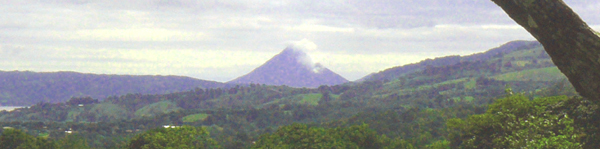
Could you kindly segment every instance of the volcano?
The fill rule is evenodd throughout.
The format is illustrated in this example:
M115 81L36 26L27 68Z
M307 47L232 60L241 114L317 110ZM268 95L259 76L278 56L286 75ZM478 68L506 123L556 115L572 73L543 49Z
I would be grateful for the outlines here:
M321 85L334 85L347 82L349 81L318 63L312 63L309 56L303 51L295 49L292 47L288 47L280 53L273 57L264 64L245 75L228 82L234 84L248 84L252 83L256 84L277 85L284 85L292 87L300 87L315 88Z

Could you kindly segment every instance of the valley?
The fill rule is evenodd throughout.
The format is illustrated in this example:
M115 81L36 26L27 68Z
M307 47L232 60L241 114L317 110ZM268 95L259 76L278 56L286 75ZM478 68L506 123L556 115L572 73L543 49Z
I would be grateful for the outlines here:
M411 146L417 148L430 148L437 145L448 145L456 131L447 128L447 122L467 118L472 115L485 113L489 105L503 98L514 98L510 94L529 100L560 95L573 96L577 95L564 76L552 63L540 44L534 41L513 41L483 53L464 56L451 56L426 60L416 63L392 68L373 74L354 82L329 84L311 88L251 83L243 84L227 84L213 83L212 87L175 90L169 93L147 93L142 92L108 96L102 99L97 96L75 96L65 101L47 102L39 102L27 108L22 108L9 112L0 112L0 122L2 126L24 130L28 134L34 136L44 136L52 140L59 140L69 138L65 130L71 131L85 141L85 146L95 148L109 148L124 147L135 135L166 126L195 126L207 131L215 142L224 148L247 148L256 147L253 142L264 139L264 135L274 133L284 127L343 129L365 124L360 130L379 135L384 135L381 146ZM123 86L119 89L104 85L105 90L130 90ZM94 83L82 84L82 88L92 87L99 88ZM142 81L151 84L158 81ZM292 60L292 66L298 61ZM304 126L296 126L299 122Z
M562 0L518 0L344 1L305 0L301 1L248 1L238 0L218 1L160 0L148 1L64 0L54 1L21 0L0 2L0 149L283 149L474 149L489 148L594 149L600 146L600 34L596 31L600 26L600 1Z

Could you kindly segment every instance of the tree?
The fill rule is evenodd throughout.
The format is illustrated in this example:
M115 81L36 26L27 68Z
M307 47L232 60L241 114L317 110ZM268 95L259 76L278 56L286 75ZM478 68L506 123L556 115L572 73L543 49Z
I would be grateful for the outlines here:
M68 101L66 103L67 105L76 106L80 104L92 104L99 103L98 99L94 99L88 96L89 97L73 97Z
M157 128L135 136L127 145L128 148L135 149L157 149L161 148L184 149L209 148L221 148L211 137L210 139L209 133L203 128L199 128L191 126L182 126L180 127Z
M53 149L57 148L57 145L53 142L44 138L36 137L35 137L17 129L10 128L8 129L4 129L4 130L0 136L0 147L2 148L15 149Z
M354 148L352 149L361 148L385 148L383 149L392 148L414 148L408 142L398 139L392 139L388 138L384 135L380 136L373 130L368 128L370 127L365 124L346 127L340 127L327 129L320 127L308 127L307 125L295 123L294 124L282 127L272 134L264 134L259 139L251 148L277 148L308 149L327 148L338 149Z
M515 21L522 26L538 40L544 47L546 51L550 56L555 64L567 77L576 90L582 96L588 98L593 101L600 101L600 70L600 53L600 34L594 31L570 8L561 0L491 0L498 5Z
M322 96L318 102L319 105L329 105L332 103L330 103L332 99L332 98L329 91L326 91L322 93Z
M250 148L301 148L306 149L329 148L335 148L339 149L348 148L358 148L357 145L346 140L341 140L340 136L336 136L328 133L328 131L322 128L310 128L303 124L298 124L296 123L291 125L282 127L272 134L268 134L262 135L256 143Z
M67 134L65 137L57 141L59 147L57 148L70 149L88 149L90 148L84 136L83 135L75 134Z
M469 148L582 148L582 143L579 142L583 133L574 127L574 120L569 117L566 112L560 111L560 107L569 99L565 96L538 98L531 101L521 94L517 94L501 99L490 105L488 110L483 114L470 116L466 121L459 119L451 119L446 123L451 132L448 137L450 139L452 147Z

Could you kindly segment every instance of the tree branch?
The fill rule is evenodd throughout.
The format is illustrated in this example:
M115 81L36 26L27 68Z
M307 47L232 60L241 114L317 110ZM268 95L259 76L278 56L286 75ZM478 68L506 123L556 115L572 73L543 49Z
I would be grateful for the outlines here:
M600 38L597 32L593 31L578 15L561 0L491 0L498 5L515 21L522 26L538 40L544 47L546 51L550 56L555 64L567 77L571 83L580 94L582 96L594 101L600 101Z

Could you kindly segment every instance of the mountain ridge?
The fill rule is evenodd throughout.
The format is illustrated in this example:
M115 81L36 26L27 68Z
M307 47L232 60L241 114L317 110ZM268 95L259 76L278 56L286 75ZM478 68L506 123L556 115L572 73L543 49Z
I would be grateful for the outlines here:
M195 88L208 88L225 87L226 84L214 81L201 80L189 77L182 76L140 75L118 75L100 74L82 73L69 71L49 72L17 71L0 71L0 105L17 105L19 106L35 104L39 102L49 102L51 103L64 102L73 97L89 96L98 99L102 99L111 96L140 93L141 94L160 94L191 90Z
M393 79L409 73L418 71L430 66L436 67L437 66L451 65L466 61L471 61L471 62L484 60L492 57L499 54L508 53L522 49L526 49L542 45L536 41L516 40L505 43L498 47L490 49L484 52L476 53L464 56L454 55L439 57L431 59L429 58L416 63L407 64L390 68L374 73L372 73L355 81L356 82L370 81L379 80L391 80Z

